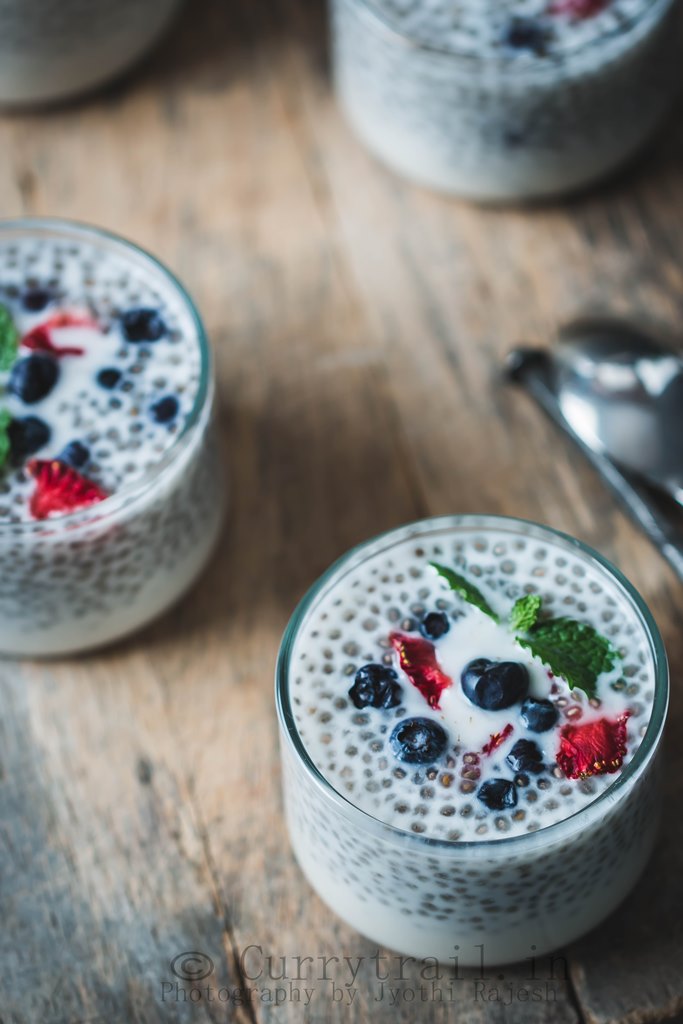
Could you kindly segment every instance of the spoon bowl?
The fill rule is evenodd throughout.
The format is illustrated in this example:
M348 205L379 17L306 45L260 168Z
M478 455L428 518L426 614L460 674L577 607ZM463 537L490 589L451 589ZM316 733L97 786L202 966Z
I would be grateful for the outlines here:
M683 502L683 360L680 355L634 325L616 320L585 320L571 322L559 334L560 345L555 349L553 363L553 385L562 414L575 432L589 447L673 495L679 502Z

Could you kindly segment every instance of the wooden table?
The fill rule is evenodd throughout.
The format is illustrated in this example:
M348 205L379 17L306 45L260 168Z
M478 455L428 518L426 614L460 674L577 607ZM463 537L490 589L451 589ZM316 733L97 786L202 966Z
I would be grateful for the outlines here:
M527 211L482 210L420 191L391 176L368 157L340 119L325 76L324 13L312 0L192 0L162 47L131 79L80 105L0 120L2 214L57 214L100 223L154 250L178 272L195 295L217 349L232 492L232 513L213 565L190 595L151 630L97 656L46 664L0 663L0 1015L1 1024L56 1024L179 1021L464 1021L651 1022L683 1014L683 799L682 590L660 559L622 516L598 480L522 395L500 384L500 359L513 342L549 340L561 320L584 310L645 316L680 335L683 295L683 135L680 117L646 160L609 186L570 203ZM668 757L667 810L661 845L637 892L609 922L566 953L566 963L538 962L533 983L529 964L487 973L483 988L471 971L421 1002L420 977L410 963L380 1001L373 947L334 917L305 884L290 852L282 818L272 677L279 636L298 597L335 556L370 534L422 515L455 511L505 512L550 523L596 546L625 569L653 608L668 643L674 681ZM188 950L211 958L214 966L196 1003L181 957ZM348 964L329 962L325 981L319 957L367 958L347 992ZM313 957L294 981L294 956ZM252 988L241 1007L225 994ZM522 1002L534 985L542 998Z

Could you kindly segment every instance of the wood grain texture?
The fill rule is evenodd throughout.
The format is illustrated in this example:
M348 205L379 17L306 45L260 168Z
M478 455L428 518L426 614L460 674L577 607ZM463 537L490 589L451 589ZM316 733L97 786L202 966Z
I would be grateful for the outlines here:
M488 972L484 991L471 971L422 1002L419 975L410 963L380 1000L372 947L338 921L305 884L291 856L282 820L272 678L279 637L297 598L335 556L372 533L424 514L499 511L549 522L593 544L623 567L652 605L669 647L674 679L666 806L677 809L682 799L683 704L676 683L683 665L682 592L664 564L625 520L589 469L520 394L500 383L502 354L519 340L549 341L560 321L580 311L613 311L646 319L679 337L683 300L683 135L678 117L647 159L608 186L568 203L525 211L479 209L413 189L378 167L351 137L333 103L325 74L324 11L310 0L192 0L163 44L129 80L70 108L0 119L0 192L3 214L56 214L100 223L152 249L182 276L198 301L216 346L233 502L225 536L209 571L186 599L157 624L115 649L67 663L0 665L0 1023L5 1024L188 1021L429 1021L631 1024L683 1015L682 827L676 809L667 816L656 858L629 904L567 955L567 962L541 963ZM199 951L213 960L209 994L185 1002L169 963L184 951ZM279 975L281 958L307 957L297 1001ZM547 984L539 1001L522 1002L519 989ZM365 958L353 985L342 957ZM254 988L242 1006L218 995ZM340 957L321 979L321 957Z

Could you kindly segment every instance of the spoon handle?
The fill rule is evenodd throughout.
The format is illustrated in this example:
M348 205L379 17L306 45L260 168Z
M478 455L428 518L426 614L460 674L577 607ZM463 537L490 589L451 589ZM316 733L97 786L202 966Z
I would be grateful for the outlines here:
M550 357L541 350L522 348L511 351L507 357L505 371L508 378L523 387L557 426L570 437L595 469L633 520L642 530L683 581L683 540L675 527L666 517L643 485L605 456L589 447L574 431L563 415L551 383L550 368Z

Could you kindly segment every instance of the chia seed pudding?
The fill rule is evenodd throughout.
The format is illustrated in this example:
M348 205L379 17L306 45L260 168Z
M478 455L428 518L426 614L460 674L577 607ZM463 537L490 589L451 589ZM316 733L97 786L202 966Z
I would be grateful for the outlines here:
M183 287L154 259L127 242L97 230L60 221L28 220L0 222L0 653L48 655L80 650L108 642L144 624L175 600L197 576L218 537L223 510L223 474L213 414L214 389L210 356L202 325Z
M415 0L331 0L335 89L349 120L367 146L393 169L427 186L481 200L523 200L573 191L608 173L634 154L660 123L676 93L680 80L681 0Z
M594 551L544 526L499 517L461 516L428 520L392 531L348 553L306 596L285 633L278 669L285 802L293 850L312 885L340 915L373 940L411 955L478 963L483 942L488 962L505 962L558 947L593 927L625 897L645 864L654 841L658 810L657 757L668 692L666 660L655 624L634 589Z

